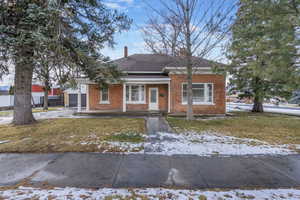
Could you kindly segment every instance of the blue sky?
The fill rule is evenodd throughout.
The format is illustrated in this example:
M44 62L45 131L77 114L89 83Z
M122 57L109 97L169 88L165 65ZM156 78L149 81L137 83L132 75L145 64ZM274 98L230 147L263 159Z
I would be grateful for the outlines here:
M116 43L114 49L108 48L103 49L102 52L104 55L108 56L112 59L119 58L123 56L123 50L124 46L128 46L129 51L129 55L137 53L149 53L146 48L144 44L142 34L138 28L145 24L147 20L147 16L150 12L149 8L145 2L146 1L159 8L159 0L104 0L106 6L112 9L116 9L127 14L133 21L133 23L130 30L126 32L122 32L121 34L116 34L115 39ZM204 0L203 2L207 4L203 7L210 5L209 2L213 0ZM235 0L228 0L228 2L237 1ZM216 54L220 53L218 51Z
M145 3L141 0L106 0L105 5L113 9L116 9L127 14L133 21L130 31L120 33L115 35L115 40L117 44L115 45L114 49L109 48L105 48L102 52L104 55L108 56L113 59L119 58L123 56L123 50L124 46L128 46L129 51L129 55L136 53L147 53L146 49L145 49L143 40L141 32L139 30L139 26L141 26L145 23L147 18L146 15L146 8Z

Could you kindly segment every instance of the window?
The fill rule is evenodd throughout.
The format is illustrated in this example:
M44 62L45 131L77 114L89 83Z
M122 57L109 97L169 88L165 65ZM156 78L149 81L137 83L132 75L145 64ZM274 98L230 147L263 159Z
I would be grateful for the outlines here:
M103 87L102 89L101 87L100 99L100 103L103 104L109 104L109 89L107 87Z
M127 85L126 88L126 102L129 103L134 103L136 104L141 103L145 103L145 86L143 85Z
M193 98L193 104L212 104L213 102L213 84L211 83L194 83L192 84ZM182 104L187 104L187 84L185 83L183 83L182 88Z

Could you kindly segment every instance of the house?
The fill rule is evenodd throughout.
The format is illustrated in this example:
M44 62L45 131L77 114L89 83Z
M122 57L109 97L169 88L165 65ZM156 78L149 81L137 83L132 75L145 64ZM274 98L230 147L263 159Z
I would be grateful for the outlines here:
M64 103L65 107L77 107L78 103L78 88L72 89L74 88L69 88L65 90L64 91ZM86 107L86 85L81 85L81 107Z
M87 104L86 109L87 112L101 111L112 112L129 112L133 111L136 112L140 111L147 112L161 112L173 114L184 114L187 109L187 89L186 70L184 67L185 60L179 57L174 57L165 55L153 54L135 54L128 57L128 51L126 46L124 49L124 57L113 62L118 65L120 70L127 74L122 77L122 83L116 83L110 84L107 88L98 86L97 84L87 79L78 79L78 83L87 85L86 94L86 100ZM193 110L195 114L225 114L225 76L217 74L212 72L212 63L207 60L194 57L192 61L194 65L193 74ZM79 104L78 111L83 112Z

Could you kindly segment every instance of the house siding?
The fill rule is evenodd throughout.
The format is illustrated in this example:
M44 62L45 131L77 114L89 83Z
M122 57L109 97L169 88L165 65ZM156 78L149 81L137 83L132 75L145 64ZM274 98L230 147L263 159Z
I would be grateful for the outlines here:
M213 105L194 105L193 110L195 114L225 114L226 110L225 95L225 78L223 75L209 74L200 74L196 75L193 75L193 83L213 83ZM90 110L117 110L122 111L123 103L123 84L115 84L109 86L109 100L110 104L100 104L100 91L98 85L89 85L89 100ZM182 105L182 83L187 82L186 75L178 74L170 74L169 76L171 79L171 95L170 99L171 101L170 105L171 113L186 113L187 105ZM143 104L126 104L126 111L149 111L149 88L153 87L157 87L159 92L159 110L166 112L168 111L168 84L153 84L149 85L145 85L146 91L145 99L147 103Z
M213 83L213 101L214 105L193 105L193 110L195 114L225 114L226 110L225 99L225 78L223 75L209 74L196 74L198 75L193 75L192 80L195 83ZM182 83L187 82L186 75L170 74L169 76L171 79L171 113L182 113L187 111L187 105L182 105Z
M100 104L100 90L98 85L89 85L89 100L90 110L122 110L123 89L123 86L120 84L112 84L114 85L109 85L109 104Z
M89 85L89 100L90 110L120 110L121 112L123 105L123 85L119 84L109 85L109 104L100 104L100 90L98 86L96 85ZM154 84L152 85L145 85L146 91L145 97L146 103L144 104L126 104L126 110L129 111L148 111L149 105L149 88L154 87L158 88L159 104L159 110L162 111L167 111L168 109L168 85L166 84Z

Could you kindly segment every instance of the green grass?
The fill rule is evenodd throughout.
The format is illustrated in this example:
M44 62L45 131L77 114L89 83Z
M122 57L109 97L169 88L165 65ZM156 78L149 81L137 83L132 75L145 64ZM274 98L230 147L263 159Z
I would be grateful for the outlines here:
M145 130L145 123L144 119L122 118L110 118L86 119L80 118L82 119L61 119L41 120L34 124L22 126L4 125L0 125L0 141L11 141L8 143L0 144L0 152L41 152L45 153L50 152L97 152L107 150L105 145L101 144L104 142L113 141L118 141L137 142L142 140ZM100 144L103 146L99 149Z
M107 141L111 141L126 142L130 142L137 143L144 142L144 139L143 135L136 133L129 132L127 133L114 134L107 137L106 138Z
M201 120L188 121L182 118L177 118L169 117L168 121L173 129L178 133L186 131L193 131L197 132L210 131L214 131L222 134L227 135L243 138L249 138L256 139L268 142L274 144L300 144L300 118L291 116L275 114L269 114L265 113L261 114L249 113L242 112L240 113L234 113L234 117L227 117L223 119Z

